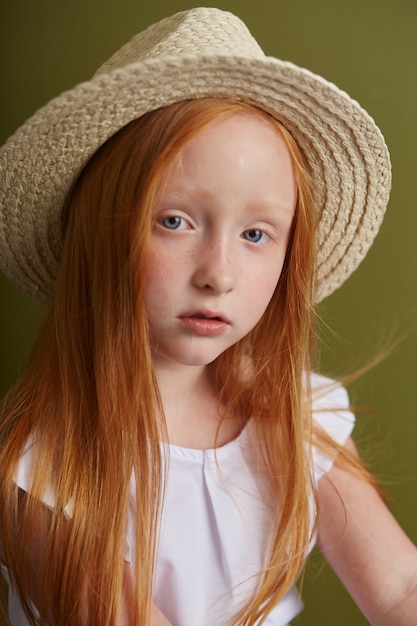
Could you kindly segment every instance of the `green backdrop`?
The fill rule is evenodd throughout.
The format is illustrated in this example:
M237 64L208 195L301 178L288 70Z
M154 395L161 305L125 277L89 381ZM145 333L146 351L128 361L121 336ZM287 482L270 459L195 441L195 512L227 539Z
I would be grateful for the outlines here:
M268 54L291 60L327 77L358 99L377 121L385 135L392 155L394 182L389 209L377 240L364 262L345 286L321 306L322 363L326 371L339 374L358 369L382 349L388 340L392 346L391 353L381 363L359 379L350 389L354 404L370 410L359 413L356 439L386 487L396 516L413 540L417 542L417 431L416 408L417 369L417 247L416 174L417 118L417 2L412 0L218 0L216 6L235 12L243 18ZM0 125L0 144L34 111L60 92L91 76L99 64L131 36L153 22L171 13L197 5L187 0L72 0L63 4L52 0L21 0L2 7L1 27L2 89ZM0 275L0 394L4 392L17 375L31 344L42 314L42 307L23 296ZM304 582L306 609L296 624L303 626L359 626L366 623L327 566L323 568L319 559L313 559Z

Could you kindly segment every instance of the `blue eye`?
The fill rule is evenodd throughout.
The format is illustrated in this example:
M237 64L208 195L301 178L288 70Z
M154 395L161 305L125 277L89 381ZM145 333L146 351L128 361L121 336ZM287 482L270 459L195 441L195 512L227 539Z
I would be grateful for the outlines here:
M184 227L185 223L183 219L177 216L166 216L161 220L161 224L166 228L172 230L177 230L181 228L182 225L184 229Z
M269 236L265 233L262 231L258 229L250 229L243 232L243 238L252 243L265 243L269 240Z

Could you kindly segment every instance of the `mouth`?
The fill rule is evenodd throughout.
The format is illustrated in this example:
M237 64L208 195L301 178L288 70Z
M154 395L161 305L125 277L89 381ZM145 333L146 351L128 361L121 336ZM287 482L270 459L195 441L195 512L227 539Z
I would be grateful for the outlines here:
M189 318L196 319L217 321L226 324L230 324L230 320L226 316L221 313L205 310L196 310L198 311L193 311L180 315L180 319Z
M231 323L226 316L218 312L206 310L197 310L188 312L179 316L179 321L182 327L188 332L195 334L209 337L223 334L227 330Z

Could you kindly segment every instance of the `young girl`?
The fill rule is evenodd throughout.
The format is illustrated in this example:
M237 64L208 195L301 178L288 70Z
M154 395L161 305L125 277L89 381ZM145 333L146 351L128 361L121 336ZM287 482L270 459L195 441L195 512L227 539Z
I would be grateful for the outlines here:
M266 624L284 626L302 609L295 585L315 540L371 624L412 625L417 607L417 552L383 505L374 480L358 458L350 438L354 422L343 387L313 373L315 305L342 284L367 253L382 219L390 187L389 157L382 136L371 118L348 96L324 80L289 63L266 57L240 20L217 9L192 9L161 21L133 39L101 67L93 79L54 99L23 125L1 150L0 260L3 271L24 291L49 303L49 313L24 373L4 400L0 425L0 539L2 570L9 583L10 624L199 626Z

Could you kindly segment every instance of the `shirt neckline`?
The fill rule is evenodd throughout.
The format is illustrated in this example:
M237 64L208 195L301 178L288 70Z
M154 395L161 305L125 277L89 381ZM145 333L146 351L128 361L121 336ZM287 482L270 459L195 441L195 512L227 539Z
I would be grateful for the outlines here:
M169 453L170 457L193 460L216 459L220 459L225 456L235 449L242 446L243 443L248 440L248 431L252 429L253 425L250 418L243 427L239 434L235 438L224 444L215 448L199 449L201 448L191 448L167 442L162 442L161 445L164 450Z

